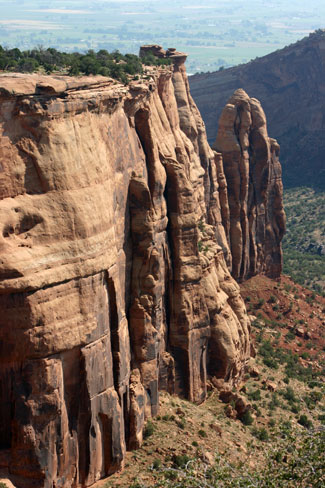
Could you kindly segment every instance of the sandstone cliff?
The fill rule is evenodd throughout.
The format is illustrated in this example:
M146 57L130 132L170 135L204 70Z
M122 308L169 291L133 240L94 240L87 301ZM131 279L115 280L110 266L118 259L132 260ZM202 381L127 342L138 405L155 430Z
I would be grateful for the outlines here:
M249 321L238 285L228 271L232 258L228 246L233 208L228 206L227 184L221 156L208 146L203 122L190 94L184 66L185 55L173 52L173 68L156 69L143 81L130 83L128 87L101 77L77 78L6 75L0 76L0 255L0 450L18 486L53 487L89 486L97 480L122 467L125 450L141 445L144 420L157 412L159 389L180 394L195 402L202 402L206 396L206 379L208 374L235 385L239 381L249 354Z
M313 185L321 189L325 189L325 171L324 167L325 153L325 113L324 90L325 64L325 31L319 30L300 41L268 55L245 64L213 73L200 74L190 77L191 92L206 124L209 141L213 141L216 137L219 118L228 99L236 89L242 88L252 97L259 99L265 111L270 134L277 139L281 146L281 159L283 167L283 177L285 186L300 186Z
M258 100L249 97L243 90L239 88L229 100L220 117L218 132L214 147L222 153L225 176L227 183L229 211L229 229L228 233L232 258L232 274L236 280L242 281L259 273L264 273L273 278L279 277L282 269L282 257L281 242L285 229L285 218L282 198L283 192L281 174L281 166L279 162L279 146L275 140L268 137L265 114Z

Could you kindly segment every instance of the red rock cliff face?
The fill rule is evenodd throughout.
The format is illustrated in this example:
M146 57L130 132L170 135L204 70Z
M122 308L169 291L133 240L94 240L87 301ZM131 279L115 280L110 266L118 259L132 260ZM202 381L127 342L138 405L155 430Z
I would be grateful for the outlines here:
M146 83L132 82L128 88L103 78L74 79L35 76L1 76L0 81L0 226L0 310L0 449L6 451L9 471L17 476L17 486L54 487L89 486L100 478L122 468L125 450L141 445L144 420L158 411L158 391L162 389L184 395L197 403L206 398L206 376L212 375L234 384L239 380L249 353L249 321L237 284L228 271L231 260L227 239L229 232L227 190L221 157L208 146L203 122L190 96L182 56L175 56L174 68L155 71Z
M232 257L232 274L236 280L241 281L259 273L264 273L273 278L279 277L282 270L282 255L281 242L285 229L285 217L282 198L283 192L281 173L281 166L279 162L279 146L275 140L268 137L264 112L258 100L249 97L243 90L239 88L229 100L220 117L218 132L214 147L222 153L225 175L227 183L229 211L229 229L228 236Z

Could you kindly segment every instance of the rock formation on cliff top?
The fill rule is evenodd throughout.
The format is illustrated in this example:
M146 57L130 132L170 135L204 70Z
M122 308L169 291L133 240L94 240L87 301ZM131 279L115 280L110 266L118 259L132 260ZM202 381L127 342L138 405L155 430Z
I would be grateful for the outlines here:
M239 381L250 353L248 316L236 282L230 274L234 207L228 204L227 184L221 154L211 150L207 142L204 124L190 94L184 64L186 56L176 52L173 68L150 69L146 80L130 82L128 87L103 77L73 78L33 75L1 75L0 80L0 222L1 226L0 295L0 449L18 486L53 487L87 486L122 467L125 450L141 445L144 420L158 411L158 390L180 394L195 402L205 400L207 375L220 378L231 385ZM264 204L264 187L258 190L256 213ZM229 154L222 147L226 160ZM245 207L243 194L240 205Z
M324 87L325 69L325 31L319 30L300 41L263 57L257 58L249 63L212 73L199 74L189 77L191 92L206 124L208 139L212 141L216 138L219 117L227 100L236 89L243 88L251 97L255 97L261 102L266 114L270 134L277 139L281 146L281 160L283 167L283 179L286 186L300 186L313 185L318 188L325 189L325 117Z

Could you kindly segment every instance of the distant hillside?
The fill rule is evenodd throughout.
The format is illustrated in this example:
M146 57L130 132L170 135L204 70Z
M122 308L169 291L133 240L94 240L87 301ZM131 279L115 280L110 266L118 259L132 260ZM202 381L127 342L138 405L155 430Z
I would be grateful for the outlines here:
M283 167L284 184L288 187L311 185L325 190L325 30L319 30L298 42L268 55L245 64L213 73L199 74L190 77L190 86L192 95L205 121L210 142L214 141L217 131L219 117L227 100L236 89L243 88L249 96L259 98L267 116L269 134L277 139L281 146L281 160Z
M287 221L286 232L283 242L283 252L284 260L283 273L290 275L295 282L311 288L325 296L325 192L316 192L309 188L297 188L295 189L289 189L284 192L284 202Z

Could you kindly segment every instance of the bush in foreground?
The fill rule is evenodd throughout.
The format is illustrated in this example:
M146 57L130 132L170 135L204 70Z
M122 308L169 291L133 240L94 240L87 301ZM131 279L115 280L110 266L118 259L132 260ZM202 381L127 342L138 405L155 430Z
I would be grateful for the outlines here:
M248 464L242 463L237 466L229 464L226 458L216 455L216 462L214 466L207 465L197 458L192 460L188 458L181 463L175 463L171 466L163 466L155 469L155 487L160 488L166 487L181 488L320 488L325 486L324 458L325 446L325 430L311 432L305 431L294 434L287 429L286 434L274 445L265 445L265 464L253 469L249 468ZM147 484L137 481L137 488L147 488Z

